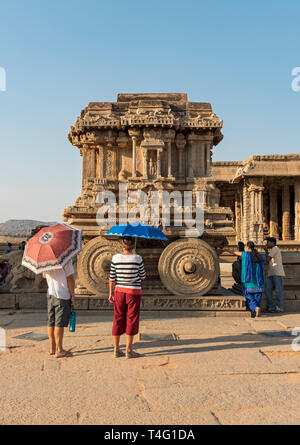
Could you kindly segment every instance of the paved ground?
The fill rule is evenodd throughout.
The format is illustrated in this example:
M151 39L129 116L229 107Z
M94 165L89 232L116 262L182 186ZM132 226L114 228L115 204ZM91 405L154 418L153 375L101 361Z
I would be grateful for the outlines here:
M135 348L145 356L139 359L113 358L111 334L112 314L79 313L76 333L66 333L65 347L72 350L74 357L57 359L47 355L48 341L36 341L16 339L17 335L29 332L45 333L46 312L13 312L1 310L0 315L0 324L6 331L8 352L0 352L0 424L187 424L300 424L300 352L294 352L291 347L292 338L286 335L295 327L300 327L300 314L264 315L258 319L251 319L248 313L241 316L208 317L182 316L159 313L142 313L141 333L145 335L158 334L173 334L174 340L165 341L137 340ZM272 331L281 331L286 336L277 337L261 334Z

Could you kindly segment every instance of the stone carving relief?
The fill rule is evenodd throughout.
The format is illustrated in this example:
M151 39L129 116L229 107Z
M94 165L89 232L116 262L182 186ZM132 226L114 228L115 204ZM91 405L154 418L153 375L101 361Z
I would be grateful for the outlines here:
M26 292L44 292L47 287L46 282L43 278L41 273L37 275L32 272L21 264L23 256L23 251L13 251L9 253L1 256L1 260L5 260L9 263L11 267L11 271L6 280L4 285L0 287L0 292L17 292L21 291Z
M209 184L207 184L207 205L212 208L219 207L220 203L220 197L221 193L220 190L215 184L211 183Z
M255 162L256 161L249 161L246 165L242 167L238 167L237 171L236 171L235 175L231 181L232 184L237 178L238 178L242 176L247 175L247 174L250 170L254 169L256 165Z

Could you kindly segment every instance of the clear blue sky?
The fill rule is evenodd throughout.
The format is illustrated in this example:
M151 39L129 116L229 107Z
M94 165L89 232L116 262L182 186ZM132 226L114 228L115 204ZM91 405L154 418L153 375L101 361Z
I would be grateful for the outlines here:
M300 2L295 0L285 2L274 0L231 1L175 0L107 0L2 0L0 8L0 66L6 69L7 91L0 93L0 133L1 165L0 222L12 218L23 219L60 220L64 207L73 204L80 193L81 181L81 160L78 150L67 141L67 133L82 109L91 101L115 101L117 93L160 92L187 92L189 100L210 102L215 112L224 122L224 139L214 151L214 160L242 160L253 154L299 153L300 92L293 92L291 70L300 65Z

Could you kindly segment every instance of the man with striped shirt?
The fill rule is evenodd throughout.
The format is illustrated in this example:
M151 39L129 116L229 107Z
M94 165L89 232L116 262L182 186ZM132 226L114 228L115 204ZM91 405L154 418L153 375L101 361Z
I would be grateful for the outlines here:
M114 340L114 353L115 357L120 357L124 355L119 346L121 334L126 333L126 358L134 358L141 355L132 350L133 338L138 333L140 308L142 291L141 286L141 281L145 279L146 275L142 257L133 253L135 246L135 239L127 236L122 239L122 246L123 250L121 254L114 255L112 259L109 282L110 292L109 301L114 302L114 319L112 333Z

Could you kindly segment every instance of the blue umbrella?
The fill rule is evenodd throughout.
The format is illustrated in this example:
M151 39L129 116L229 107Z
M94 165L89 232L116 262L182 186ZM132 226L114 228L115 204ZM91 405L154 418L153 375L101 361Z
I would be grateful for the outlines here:
M160 229L137 222L138 223L129 223L125 225L116 225L111 227L105 234L108 235L124 237L129 236L127 237L141 238L150 239L165 240L169 240Z

